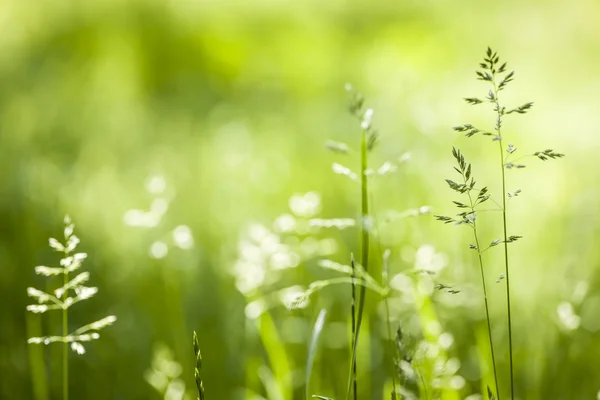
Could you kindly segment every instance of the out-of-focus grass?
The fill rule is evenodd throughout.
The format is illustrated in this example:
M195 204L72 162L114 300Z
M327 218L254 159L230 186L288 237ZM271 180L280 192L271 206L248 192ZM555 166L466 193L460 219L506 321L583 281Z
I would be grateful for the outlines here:
M511 226L525 238L513 247L515 263L512 284L516 309L514 330L517 392L527 399L592 398L599 388L596 377L600 302L597 271L600 197L597 180L600 117L596 110L600 87L599 4L593 1L501 2L275 2L218 1L35 3L8 1L3 4L0 69L0 355L0 398L32 398L25 315L25 288L38 282L32 267L53 261L45 240L59 232L64 213L72 215L91 258L88 264L103 295L89 302L85 310L72 309L76 321L113 313L120 319L84 357L71 359L71 398L149 398L154 391L142 377L151 364L153 343L161 341L178 350L184 369L192 371L192 359L183 359L191 330L196 328L204 357L203 380L209 398L233 398L242 386L259 392L261 379L251 378L268 359L252 325L245 324L245 298L238 293L230 275L241 230L252 220L267 224L286 209L289 195L314 190L322 194L324 217L357 216L358 188L330 172L331 158L322 145L329 138L352 143L358 132L346 112L343 85L349 81L367 95L383 138L373 164L411 151L411 161L385 183L373 185L377 208L402 210L427 204L437 210L448 209L449 196L443 184L452 144L458 144L474 163L489 155L450 131L459 122L486 123L459 100L479 90L470 71L487 45L496 47L519 73L506 101L536 101L535 110L505 130L523 150L541 142L568 154L560 165L536 165L510 178L515 187L527 188L512 207ZM431 244L447 255L443 279L462 287L461 297L440 296L434 300L438 319L455 338L454 351L471 392L478 391L477 325L481 322L477 274L461 234L426 218L404 220L385 228L382 241L397 254L392 274L412 265L411 255L421 244ZM324 305L331 308L324 332L317 383L325 391L343 392L348 349L328 346L327 335L342 337L349 293L341 288L320 295L308 309L291 313L282 308L271 311L286 353L293 383L301 380L312 320ZM150 233L125 226L121 219L126 210L150 203L143 181L154 171L163 172L176 194L162 225ZM197 244L191 252L172 251L165 260L149 260L148 245L180 222L191 226ZM503 291L492 286L491 301L497 337L505 339ZM578 330L564 329L556 311L562 302L570 302L581 319ZM314 279L315 271L303 267L282 279L303 285ZM50 398L58 394L60 364L52 363L48 371ZM343 233L339 251L356 248L356 236ZM305 326L299 343L285 325ZM501 259L490 262L490 277L501 274ZM493 225L481 225L483 235L497 235ZM55 348L44 349L46 359L57 359ZM193 388L193 373L183 374L190 392ZM500 368L506 367L505 349L499 349ZM171 324L182 319L189 332ZM51 319L41 329L59 328ZM410 311L392 307L405 319Z

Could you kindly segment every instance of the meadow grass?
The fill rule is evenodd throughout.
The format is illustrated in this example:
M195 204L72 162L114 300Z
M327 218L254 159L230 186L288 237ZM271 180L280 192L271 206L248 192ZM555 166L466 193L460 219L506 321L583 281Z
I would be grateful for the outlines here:
M327 322L328 308L320 308L310 335L304 366L303 398L359 400L380 390L367 387L367 381L378 382L379 377L367 377L359 368L359 346L363 324L367 319L371 344L382 342L391 364L384 367L383 387L390 399L426 399L459 400L466 380L459 375L460 361L452 356L451 343L437 314L435 294L458 295L461 290L439 281L435 249L424 246L417 250L413 267L405 267L391 278L391 255L398 249L382 249L381 230L373 199L371 179L397 169L397 165L388 162L378 169L371 168L370 154L380 138L372 123L374 111L364 107L364 97L347 86L350 97L350 111L360 125L359 148L360 168L357 173L337 163L333 163L333 171L359 184L358 218L315 219L316 211L299 212L307 226L317 229L342 229L357 227L358 239L356 247L359 263L352 252L337 255L350 261L348 266L314 254L301 259L290 246L281 245L268 257L285 254L287 262L275 269L281 271L294 268L303 262L315 262L319 268L337 274L332 278L312 281L305 290L297 290L286 304L289 309L304 309L312 296L334 286L348 285L350 336L347 379L344 390L331 397L313 393L310 385L318 354L320 339ZM500 93L514 79L514 72L507 72L505 63L501 64L497 54L488 48L477 77L491 86L485 98L465 98L470 105L491 104L495 113L493 128L487 131L466 123L453 129L468 136L483 135L498 143L501 199L496 201L486 186L480 187L475 180L472 166L458 148L451 149L460 181L446 179L447 185L464 199L453 202L460 212L454 217L435 215L436 219L445 223L471 227L474 242L468 248L476 252L481 284L494 385L481 393L490 400L501 400L500 382L487 285L485 253L502 243L505 282L510 384L510 399L515 399L512 316L509 245L521 239L521 235L509 234L507 200L519 196L521 189L508 193L506 170L521 170L526 166L512 156L518 149L511 143L504 144L503 122L507 115L527 113L533 106L530 102L509 110L499 102ZM98 293L98 288L83 286L89 279L89 272L69 275L81 267L88 254L75 252L79 242L69 217L64 220L64 242L51 238L49 242L51 248L63 254L59 267L37 266L34 272L45 277L62 276L60 286L51 293L32 288L26 291L39 302L26 308L33 313L61 310L61 335L33 336L27 341L32 344L62 343L62 399L69 399L69 347L80 355L86 351L82 343L98 339L98 331L116 321L114 316L103 318L73 331L69 331L69 307ZM273 308L291 288L274 291L263 281L254 281L247 276L236 281L237 289L247 297L246 316L260 341L265 354L255 374L261 387L251 388L273 400L291 400L295 398L294 361L286 352ZM501 212L502 238L490 241L487 247L477 223L483 204L495 203ZM419 343L412 343L393 305L402 296L410 298L412 314L418 319L418 331L411 332ZM202 374L202 358L198 337L195 330L192 336L194 356L194 375L198 400L206 399ZM150 257L157 259L165 258L169 247L162 241L155 241L150 248ZM561 153L548 149L528 154L543 161L564 157ZM181 312L183 307L179 300L179 286L174 287L165 300ZM350 145L329 141L326 146L335 153L348 154ZM172 316L179 332L185 331L185 319L183 313ZM38 398L47 396L47 386L39 381L35 386ZM164 269L167 290L177 281ZM427 215L428 210L422 208L400 216ZM393 279L408 281L408 289L392 284ZM253 235L272 240L271 232L264 230ZM382 304L383 317L372 311ZM38 364L35 376L45 378ZM30 331L41 331L34 320ZM378 323L384 325L384 335L377 331ZM260 265L265 275L274 271ZM175 246L189 249L192 245L179 245L175 239ZM367 305L367 298L379 304ZM32 360L44 360L32 353ZM368 298L367 290L375 295Z
M446 182L452 190L468 197L468 203L452 202L462 211L453 218L437 214L435 218L445 223L469 226L473 231L474 243L468 246L477 252L481 279L490 349L496 387L493 392L488 386L488 397L492 398L494 392L498 400L501 398L498 383L498 375L494 351L484 267L482 256L484 252L502 243L503 247L504 274L500 277L506 282L506 303L510 383L509 390L511 399L515 399L515 392L513 350L513 323L511 298L509 245L523 237L519 235L509 234L507 220L508 211L506 199L518 197L522 189L517 189L511 192L507 192L507 170L520 170L527 166L519 161L530 156L544 161L565 156L551 149L536 152L514 159L517 148L512 141L507 143L503 128L505 118L510 115L526 114L533 107L533 102L527 102L520 106L508 109L500 102L500 94L514 79L515 71L508 72L506 62L502 63L497 53L488 47L483 60L479 65L481 70L476 71L477 79L485 82L490 86L487 95L481 98L469 97L464 99L469 105L491 104L494 114L493 129L478 128L469 123L452 128L457 132L461 132L468 138L477 135L488 137L497 144L499 158L495 162L500 172L501 199L499 204L489 193L487 187L476 188L476 182L472 175L472 165L466 162L461 151L453 148L452 153L458 166L453 169L461 175L462 184L446 178ZM480 237L477 230L477 221L480 211L477 207L491 198L501 212L502 237L491 241L489 245L482 249L480 243ZM477 193L475 199L471 193Z

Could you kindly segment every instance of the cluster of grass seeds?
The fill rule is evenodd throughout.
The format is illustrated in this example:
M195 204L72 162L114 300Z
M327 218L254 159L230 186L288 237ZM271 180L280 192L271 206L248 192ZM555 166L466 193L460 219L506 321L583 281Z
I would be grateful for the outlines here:
M462 153L458 150L453 148L452 152L457 164L454 168L462 180L458 182L448 179L446 181L451 189L464 196L468 201L464 203L460 201L452 201L460 211L457 215L457 219L444 216L436 215L437 219L446 223L454 223L458 225L465 225L472 228L474 242L468 246L477 252L482 286L486 317L487 327L496 391L498 394L498 379L492 334L491 323L483 257L483 253L498 243L497 241L493 241L490 245L482 249L480 243L480 235L477 229L477 217L479 209L478 207L490 199L487 187L476 189L476 181L472 174L472 165L466 162Z
M202 357L201 355L196 332L194 330L193 335L193 346L195 358L195 365L194 372L195 380L198 392L197 400L205 400L205 395L204 388L200 373L202 365Z
M532 156L544 161L565 156L551 149L542 150L514 159L517 148L513 143L505 143L503 132L504 119L509 115L526 114L534 105L531 101L515 108L507 108L501 102L501 93L514 78L515 71L507 72L507 62L501 63L498 54L488 47L483 61L479 65L481 70L476 72L478 79L485 82L490 86L487 95L482 98L464 98L470 105L491 104L494 114L493 129L481 129L470 124L466 124L454 127L455 131L464 133L466 137L480 135L489 137L498 144L498 157L497 164L500 171L500 181L502 190L500 203L496 202L502 215L502 238L493 240L486 247L482 248L476 222L481 210L479 206L491 198L487 187L478 188L472 174L472 165L466 162L461 150L453 149L452 153L457 164L454 168L462 180L458 182L449 179L445 180L450 188L467 199L467 202L453 201L460 211L455 217L436 215L437 219L443 222L469 226L472 230L475 243L471 243L469 247L477 252L484 298L488 333L496 388L493 390L488 387L488 397L500 399L500 393L498 385L498 373L496 368L487 293L482 254L489 249L502 243L504 250L504 274L500 277L505 279L506 284L510 387L510 399L514 398L513 335L512 330L509 249L509 245L523 237L513 234L509 235L507 223L507 199L517 197L521 192L521 188L508 193L506 171L525 168L525 164L519 163L524 157Z
M74 233L74 225L68 215L64 220L64 243L54 238L49 238L49 244L52 249L63 254L59 267L37 266L35 270L36 274L48 277L62 276L62 285L50 293L31 287L27 289L28 296L35 298L39 303L27 306L27 310L34 313L43 313L54 310L62 310L62 334L29 338L27 343L38 344L63 343L62 379L63 387L63 400L67 400L69 396L68 348L81 355L85 353L85 348L82 343L100 338L98 331L110 325L116 321L116 316L109 316L83 326L73 331L69 331L68 324L68 312L70 307L95 295L99 290L95 287L88 287L83 285L91 278L89 272L81 272L73 277L69 275L80 269L88 254L75 252L80 240Z

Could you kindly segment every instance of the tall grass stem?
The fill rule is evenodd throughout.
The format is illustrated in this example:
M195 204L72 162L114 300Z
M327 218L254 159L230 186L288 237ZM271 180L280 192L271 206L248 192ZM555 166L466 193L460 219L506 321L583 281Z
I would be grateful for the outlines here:
M513 355L512 330L511 305L510 290L509 265L508 250L507 218L506 205L506 187L503 149L500 140L499 142L499 147L502 175L502 206L503 228L504 244L505 266L506 289L507 301L508 334L509 342L509 358L510 380L511 399L514 399L514 378ZM500 135L499 130L498 133Z
M367 171L368 165L368 153L367 130L363 128L361 140L361 216L360 227L361 249L361 263L365 272L368 272L369 258L369 233L366 228L367 221L369 214L368 189ZM366 287L361 284L358 310L357 314L355 335L354 335L350 377L346 397L347 400L352 387L351 382L356 379L354 374L353 367L356 363L358 343L364 310L366 291Z
M509 362L511 399L514 399L514 378L513 355L512 329L511 305L508 248L507 218L506 197L506 189L505 166L504 152L502 144L502 137L500 124L503 114L503 109L500 105L498 95L499 91L495 81L495 72L492 75L492 83L497 115L497 128L498 144L500 163L502 186L502 208L504 249L507 304L508 333L509 345Z
M69 343L65 341L63 344L62 380L63 400L69 400L69 380L68 359ZM67 337L69 333L68 330L68 309L63 307L62 314L62 333L63 337ZM67 270L65 270L63 283L66 286L69 281L69 276ZM65 291L63 298L64 302L68 296L68 291ZM66 252L65 257L69 254Z
M473 231L475 243L477 249L479 265L480 269L482 286L484 297L484 301L485 307L487 328L490 347L496 391L497 400L500 400L500 396L497 371L493 341L489 308L488 299L482 254L481 248L475 220L473 220ZM473 213L475 213L475 205L472 199L470 192L468 192L469 204Z

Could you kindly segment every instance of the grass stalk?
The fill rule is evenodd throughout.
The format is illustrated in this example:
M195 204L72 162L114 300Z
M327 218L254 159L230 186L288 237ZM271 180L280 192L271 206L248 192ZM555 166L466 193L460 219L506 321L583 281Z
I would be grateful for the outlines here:
M477 221L480 210L477 209L481 204L491 199L486 186L480 189L475 189L476 183L472 173L472 165L466 162L464 157L460 150L453 148L452 153L457 163L457 167L453 169L460 174L462 178L462 183L458 183L446 178L446 181L451 189L460 194L465 195L468 199L468 205L458 201L452 201L456 206L463 211L458 214L458 219L437 215L437 219L447 224L452 222L456 225L465 225L472 228L475 244L470 244L469 248L477 251L479 268L481 276L481 281L485 308L488 337L493 368L496 399L500 400L497 369L493 341L486 281L482 254L490 248L497 245L500 241L500 239L495 240L486 248L482 250L481 243L477 229ZM474 189L478 192L477 197L474 199L471 193ZM510 242L506 238L505 243ZM488 391L492 392L488 385Z
M361 218L360 228L361 258L361 264L365 272L368 272L369 258L369 233L366 228L367 221L369 214L368 189L367 171L368 165L368 129L362 129L361 144ZM351 383L356 381L356 375L354 369L356 363L358 342L361 328L364 310L366 293L366 287L361 285L357 315L356 320L356 327L353 342L350 379L348 383L348 388L346 398L347 400L352 386L355 388L355 400L357 399L357 391L356 393L357 384L353 385Z
M394 358L395 350L394 336L392 336L391 320L389 306L389 296L387 293L384 297L384 302L386 317L387 335L390 353L392 385L392 393L391 400L397 400L396 374L396 368ZM381 240L379 235L380 231L380 226L377 218L373 217L373 224L377 233L376 240L377 251L382 257L382 285L389 289L389 262L390 250L382 251ZM376 210L375 203L372 195L370 203L372 210Z
M510 291L509 263L508 252L507 216L506 207L506 186L504 162L503 150L500 140L499 142L499 147L501 163L502 177L502 206L503 228L504 247L505 269L507 304L508 331L509 345L509 358L510 380L511 399L514 399L514 381L513 354L512 331L511 304ZM500 130L498 130L498 134L500 135Z
M509 357L510 385L511 399L514 399L514 378L513 355L512 330L511 304L510 291L509 263L508 246L509 241L508 238L507 228L506 185L504 152L502 144L502 137L501 128L504 111L499 102L498 94L499 90L495 80L496 76L495 72L492 72L492 81L495 109L497 113L496 133L497 133L502 185L502 207L503 229L503 240L504 248L505 270L507 305L508 332L509 346Z
M476 247L478 255L478 259L480 270L482 287L483 291L486 316L487 329L491 354L496 392L497 399L500 400L500 396L496 363L492 334L491 323L488 300L485 275L481 249L480 244L479 237L477 230L476 220L474 219L472 223L473 233ZM469 203L472 213L475 214L475 206L470 192L468 192ZM467 180L465 178L465 185L467 184Z
M51 335L47 336L31 336L26 342L30 344L42 344L47 345L51 343L63 342L62 367L62 400L69 400L69 347L79 355L85 354L86 350L82 342L88 342L100 338L98 331L114 323L117 319L114 315L106 317L83 326L70 333L68 329L68 310L72 305L88 299L97 293L98 287L83 286L89 279L89 272L79 273L70 280L69 275L81 267L83 262L87 257L87 253L74 253L81 240L73 233L74 225L69 217L65 215L64 222L64 234L65 244L54 238L49 238L48 244L53 250L63 253L63 257L60 261L60 267L36 266L35 273L42 276L49 277L63 275L62 286L54 290L43 291L32 287L27 287L27 295L37 300L37 304L31 304L26 307L27 311L34 313L44 313L48 311L61 311L62 321L62 336ZM74 293L73 297L69 296Z
M388 341L390 348L390 355L392 362L392 369L391 373L392 379L392 400L395 400L397 397L397 391L395 375L394 367L395 369L394 360L394 356L395 352L393 339L391 325L388 296L386 296L384 300L385 307L386 313L386 320L388 337Z
M479 134L486 136L491 136L493 141L497 141L500 161L502 196L502 203L500 207L502 212L503 237L492 242L489 247L493 247L502 241L504 245L504 276L506 284L509 353L510 387L511 399L514 399L514 369L513 354L510 275L508 244L520 239L520 235L508 235L507 222L507 197L516 197L522 191L518 189L512 193L508 193L506 189L506 169L521 169L527 166L515 162L527 156L533 156L543 161L561 158L565 155L548 149L524 156L510 162L508 160L518 149L510 142L504 149L502 132L503 116L513 114L525 114L533 107L533 102L529 102L515 108L508 109L500 104L499 94L514 78L515 71L507 72L507 62L501 63L498 54L488 47L483 61L479 65L482 70L476 71L477 79L489 83L491 87L485 98L468 97L464 99L469 105L476 105L486 103L492 103L496 114L494 132L481 130L469 124L453 127L455 131L464 133L467 138ZM447 182L453 190L463 193L468 192L473 189L476 182L472 181L468 187L465 180L465 185L459 185L447 179ZM465 213L458 214L464 219L459 223L471 223L474 228L475 213L473 209L476 204L472 204L472 216L467 217ZM478 197L479 204L491 196L486 196L487 188L483 188ZM463 173L470 174L470 164L467 171L464 170L464 160L459 159L459 154L455 154ZM438 219L447 223L458 222L451 218L438 215ZM461 208L468 207L458 202L454 202ZM479 254L481 259L481 252L478 247ZM503 151L507 153L506 158ZM482 279L484 278L482 268Z
M194 371L196 387L197 387L198 395L197 400L205 400L205 393L203 383L201 377L202 358L198 342L196 331L193 331L193 346L195 358L195 366Z
M351 257L352 277L351 292L351 326L352 338L351 343L353 350L355 346L356 323L356 296L355 273L355 262L353 254ZM357 387L356 372L357 374L356 358L354 358L351 368L352 368L353 399L356 400L357 398Z
M62 374L62 382L63 400L69 400L69 380L68 359L69 343L65 341L63 344L63 351ZM65 306L62 311L62 336L67 337L69 333L68 330L68 310ZM69 275L67 270L65 268L63 284L66 286L69 281ZM68 291L65 291L61 300L65 301L68 296ZM65 257L68 257L68 252L65 252Z

